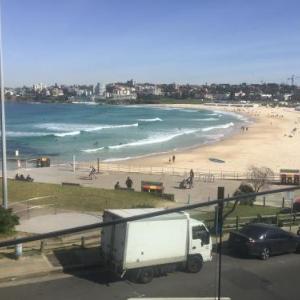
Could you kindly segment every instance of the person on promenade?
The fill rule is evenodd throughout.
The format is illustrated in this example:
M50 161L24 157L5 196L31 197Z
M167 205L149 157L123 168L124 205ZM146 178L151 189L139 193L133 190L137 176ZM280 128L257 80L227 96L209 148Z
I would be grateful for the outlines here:
M96 180L96 174L95 176L96 172L96 170L93 165L91 168L91 170L89 174L89 178L91 179L95 178Z
M187 179L189 186L189 188L192 188L193 187L194 173L193 169L190 170L190 175L188 179Z
M193 178L194 178L194 172L192 168L190 171L190 177Z
M120 187L119 181L117 181L114 187L115 190L119 189Z
M133 184L133 183L132 179L128 176L126 180L126 183L127 189L131 189Z
M173 155L172 158L172 162L175 163L175 155Z

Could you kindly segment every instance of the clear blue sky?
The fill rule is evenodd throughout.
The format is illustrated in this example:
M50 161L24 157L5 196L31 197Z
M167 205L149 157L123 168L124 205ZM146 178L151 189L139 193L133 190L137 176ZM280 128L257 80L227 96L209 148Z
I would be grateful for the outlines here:
M50 83L86 83L122 81L132 78L138 81L160 82L197 83L226 82L231 83L268 81L283 82L292 74L300 75L300 0L126 0L3 0L3 32L5 79L6 86L15 86L37 82Z

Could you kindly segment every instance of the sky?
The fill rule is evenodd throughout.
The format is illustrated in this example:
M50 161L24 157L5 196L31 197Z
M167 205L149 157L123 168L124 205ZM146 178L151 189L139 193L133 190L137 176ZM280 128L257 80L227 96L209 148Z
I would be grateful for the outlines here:
M198 84L211 83L258 83L262 81L270 82L287 83L287 78L294 74L300 76L300 0L134 0L2 0L2 19L4 71L5 86L21 86L41 82L47 84L57 83L62 84L106 83L133 79L138 82L169 83L173 82Z

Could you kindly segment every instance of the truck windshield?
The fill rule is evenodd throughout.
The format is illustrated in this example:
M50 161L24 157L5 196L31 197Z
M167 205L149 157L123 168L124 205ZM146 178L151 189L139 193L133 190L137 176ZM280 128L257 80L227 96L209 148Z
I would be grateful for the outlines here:
M207 231L205 227L206 226L200 225L198 226L194 226L192 229L192 238L195 239L203 239L203 237L207 235L208 232Z

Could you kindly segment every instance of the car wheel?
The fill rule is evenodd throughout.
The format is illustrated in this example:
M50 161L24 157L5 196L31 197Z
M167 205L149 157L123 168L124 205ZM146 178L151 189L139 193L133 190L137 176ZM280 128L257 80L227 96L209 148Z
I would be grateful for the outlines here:
M187 261L186 270L190 273L198 273L201 269L203 265L203 261L202 257L198 256L190 256Z
M260 257L262 260L268 260L270 256L270 250L267 248L263 248L261 252Z
M150 268L145 268L140 270L138 277L138 281L141 283L145 284L151 282L153 278L154 274L153 268L152 268L148 267Z

